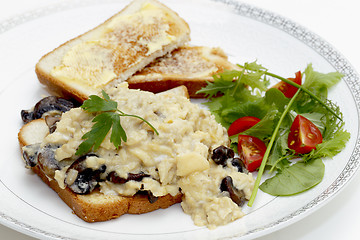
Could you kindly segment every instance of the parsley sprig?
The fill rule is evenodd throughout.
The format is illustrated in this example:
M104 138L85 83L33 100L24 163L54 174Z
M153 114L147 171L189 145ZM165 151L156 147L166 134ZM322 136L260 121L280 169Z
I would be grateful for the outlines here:
M94 124L91 130L83 135L82 139L86 139L79 146L75 154L77 155L81 155L85 154L91 150L96 151L100 146L103 141L111 128L110 142L113 143L116 148L120 147L122 141L127 142L127 136L125 131L121 124L120 117L132 117L137 118L143 121L151 127L158 136L159 132L147 121L141 117L136 115L127 114L123 112L118 109L118 103L110 99L109 95L104 91L102 91L103 98L96 95L91 95L88 100L84 101L83 105L80 107L89 113L95 113L96 115L93 120Z

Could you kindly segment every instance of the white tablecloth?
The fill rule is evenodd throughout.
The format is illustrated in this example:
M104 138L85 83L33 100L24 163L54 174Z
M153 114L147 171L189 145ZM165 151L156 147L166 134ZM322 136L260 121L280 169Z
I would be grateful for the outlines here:
M242 1L277 13L293 20L319 35L335 47L338 51L342 53L356 69L360 70L360 28L358 25L360 22L360 15L357 1L353 0L271 0L246 0ZM290 239L295 240L322 239L330 240L335 239L342 239L351 240L360 239L360 174L358 173L346 187L333 199L326 205L309 216L285 228L273 233L260 238L260 240L286 240ZM12 0L1 3L0 12L0 21L14 16L46 5L55 3L61 0ZM0 233L1 239L22 239L29 240L33 238L27 236L17 232L4 226L0 225Z

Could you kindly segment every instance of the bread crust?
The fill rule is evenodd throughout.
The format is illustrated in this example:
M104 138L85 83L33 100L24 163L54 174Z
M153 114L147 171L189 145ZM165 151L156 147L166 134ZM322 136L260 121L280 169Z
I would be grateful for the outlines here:
M214 79L210 78L203 78L200 82L199 79L187 79L183 78L185 79L150 79L146 81L129 81L129 88L132 89L139 89L156 93L162 92L179 86L185 86L187 89L190 98L201 98L205 96L201 94L197 94L196 92L207 85L207 81L211 81Z
M67 86L64 82L60 81L41 69L36 66L35 68L35 72L40 83L41 83L46 86L46 87L48 91L51 95L61 96L67 99L74 99L79 102L82 102L88 99L88 95L83 93L79 91L77 91L72 88Z
M51 180L40 170L38 166L31 168L42 180L56 192L59 196L73 211L80 218L87 222L94 222L105 221L117 218L127 213L130 214L141 214L153 211L161 208L163 209L167 208L176 203L181 202L182 196L180 193L175 196L167 195L159 197L154 203L150 203L147 196L141 195L136 195L132 197L115 196L111 195L105 195L97 191L91 193L86 195L79 195L72 192L69 188L61 189L55 180Z
M139 89L156 93L168 90L169 89L183 85L188 89L189 96L192 98L200 98L204 97L204 94L198 94L197 91L206 86L208 82L213 82L213 76L227 70L239 69L240 68L228 61L228 57L222 49L218 48L213 48L201 46L184 46L175 50L171 53L154 61L141 71L137 73L127 80L130 89Z
M119 15L132 9L138 4L147 1L145 0L135 0L118 13L108 19L104 22L90 30L62 44L58 47L43 56L38 62L35 67L35 72L40 82L46 86L51 93L68 98L73 98L81 102L87 99L89 95L98 93L88 89L80 89L51 75L48 65L52 67L57 66L56 64L46 62L49 58L49 57L60 63L63 56L68 50L78 42L81 42L83 37L89 34L91 35L94 31L100 31L103 26ZM126 76L124 80L120 75L118 77L106 84L117 85L113 82L121 81L120 82L125 80L136 72L142 69L155 59L164 55L181 46L186 42L190 40L190 32L189 25L175 12L171 10L163 4L155 0L148 0L152 3L163 8L170 17L177 21L177 26L174 24L172 25L177 27L173 30L179 35L177 41L169 45L163 45L161 49L151 54L140 62L120 74ZM55 52L61 52L59 57L53 57Z
M66 187L65 189L60 188L56 180L51 179L36 165L30 169L39 176L42 180L44 182L57 193L62 200L72 209L73 213L82 219L87 222L94 222L105 221L117 218L124 214L141 214L153 211L161 208L164 209L169 207L174 204L181 202L183 194L179 193L175 196L169 194L159 197L154 203L150 203L147 196L143 195L135 195L131 197L127 197L115 195L105 195L96 190L89 194L83 195L76 194ZM32 127L36 122L37 128L45 127L47 128L45 121L42 119L37 119L24 125L20 130L18 134L18 139L21 151L22 151L22 147L33 143L28 141L27 136L29 136L25 131L35 131L34 134L39 130Z

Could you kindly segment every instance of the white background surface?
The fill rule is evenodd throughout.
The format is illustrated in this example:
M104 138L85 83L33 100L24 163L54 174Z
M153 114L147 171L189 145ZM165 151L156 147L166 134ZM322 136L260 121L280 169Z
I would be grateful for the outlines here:
M279 14L292 20L302 25L311 31L317 34L331 44L353 65L355 69L360 70L360 29L358 25L360 22L360 16L356 0L288 0L248 0L241 2L245 2ZM328 240L337 239L355 240L360 238L360 229L359 225L360 221L360 175L358 172L349 184L334 198L325 206L309 216L281 230L258 239L263 240L291 240L326 239ZM0 21L31 10L50 4L60 2L60 0L13 0L0 4ZM0 225L0 233L1 239L23 239L28 240L32 238Z

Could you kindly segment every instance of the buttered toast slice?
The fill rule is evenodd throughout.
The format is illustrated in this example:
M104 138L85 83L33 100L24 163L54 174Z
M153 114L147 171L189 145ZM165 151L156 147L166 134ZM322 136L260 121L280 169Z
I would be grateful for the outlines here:
M213 75L222 72L226 69L229 70L238 68L237 66L228 61L228 57L221 48L213 48L201 46L185 46L177 49L163 57L157 59L142 70L134 75L126 81L129 83L129 88L145 90L157 93L182 85L187 87L190 97L203 97L195 93L200 89L206 85L206 81L213 81Z
M37 164L31 168L47 185L51 187L68 206L72 209L75 214L85 221L92 222L104 221L116 218L126 213L133 214L140 214L150 212L162 208L166 208L176 203L181 202L182 196L180 193L175 196L169 194L157 198L155 202L150 202L147 195L135 195L131 197L126 197L115 195L105 195L96 190L87 195L76 194L68 188L60 188L57 181L45 175L44 171L39 164ZM49 128L44 119L36 119L24 125L18 133L18 138L21 149L22 147L41 143L45 137L49 134ZM174 94L182 96L188 96L185 86L182 86L159 94L169 95Z
M48 178L38 165L31 168L42 180L56 192L59 196L72 210L80 218L87 222L92 222L105 221L119 217L124 214L140 214L150 212L162 208L166 208L176 203L181 202L181 194L172 197L170 194L160 197L154 203L150 203L146 195L136 195L132 197L126 197L111 195L105 195L97 191L91 193L86 195L82 195L76 194L67 188L64 189L60 188L56 180ZM44 119L37 119L28 123L22 127L18 135L19 142L21 147L33 144L40 143L35 140L42 140L41 137L45 137L49 131ZM37 136L37 139L36 139L32 136Z
M167 54L190 40L190 30L188 24L172 10L155 0L134 0L120 12L95 28L65 43L41 58L36 66L36 71L39 81L48 86L50 90L63 96L74 97L78 100L86 100L89 95L96 94L106 87L113 87L126 80L136 72L142 69L157 58Z

